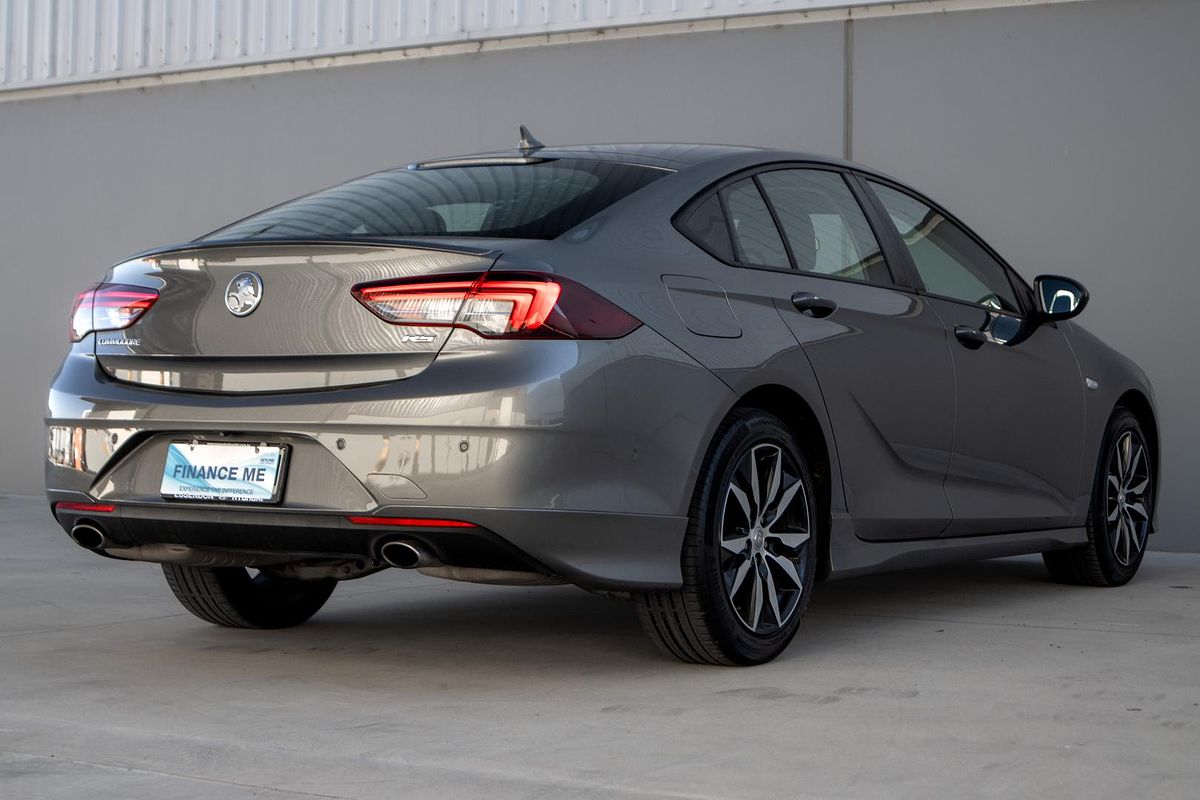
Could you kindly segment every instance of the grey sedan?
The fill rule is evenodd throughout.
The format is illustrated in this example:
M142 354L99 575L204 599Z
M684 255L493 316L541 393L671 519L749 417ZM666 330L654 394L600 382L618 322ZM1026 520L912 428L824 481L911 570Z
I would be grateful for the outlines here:
M826 578L944 561L1040 552L1055 580L1102 586L1122 585L1136 574L1152 530L1159 440L1152 389L1142 371L1075 323L1089 296L1074 279L1048 274L1028 283L951 213L906 185L861 165L800 153L714 145L604 145L547 148L526 135L515 150L417 163L368 175L285 203L186 243L150 250L119 263L77 297L70 319L70 348L48 394L46 485L54 516L77 544L110 558L160 563L171 588L188 611L218 626L276 628L300 624L319 610L339 582L398 567L453 580L520 585L567 583L634 602L651 637L680 660L715 664L758 664L778 655L795 635L815 585Z

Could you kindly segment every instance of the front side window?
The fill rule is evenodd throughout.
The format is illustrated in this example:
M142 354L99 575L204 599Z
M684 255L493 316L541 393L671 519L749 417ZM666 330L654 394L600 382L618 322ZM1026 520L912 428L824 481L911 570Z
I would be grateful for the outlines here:
M1019 315L1021 309L1005 268L961 228L927 205L906 194L873 181L868 181L903 239L925 290L929 293Z
M669 172L639 165L577 159L561 159L538 162L393 169L360 178L283 204L211 233L204 239L285 239L326 238L339 239L437 236L553 239L623 198L663 176Z
M721 191L729 221L729 225L737 261L743 264L784 269L790 269L791 265L778 229L764 200L752 178L747 178L732 185Z
M806 169L770 171L759 175L759 180L778 217L799 270L812 273L885 285L892 283L887 265L865 215L842 176L834 172Z

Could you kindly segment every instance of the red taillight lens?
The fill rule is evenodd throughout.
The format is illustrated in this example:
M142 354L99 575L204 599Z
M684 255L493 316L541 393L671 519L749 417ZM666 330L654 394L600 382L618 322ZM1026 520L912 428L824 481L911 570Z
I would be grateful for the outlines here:
M143 287L119 284L96 284L78 295L71 311L70 340L76 343L92 332L124 329L131 325L152 306L159 296L157 291Z
M619 338L635 330L642 323L623 310L581 285L560 277L520 273L488 273L479 275L408 279L355 286L352 291L357 300L382 319L392 324L411 326L449 326L467 328L486 338L568 338L591 339Z

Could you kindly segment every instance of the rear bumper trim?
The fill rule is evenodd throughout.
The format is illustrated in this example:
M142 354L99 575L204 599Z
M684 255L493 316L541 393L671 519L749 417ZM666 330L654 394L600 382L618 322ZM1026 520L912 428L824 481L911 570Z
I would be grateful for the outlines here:
M446 564L555 574L586 589L649 590L676 588L682 584L680 555L687 519L683 517L533 509L466 508L419 508L434 525L417 526L421 519L409 516L417 509L392 506L378 509L378 517L404 518L415 524L411 527L357 525L338 514L166 504L122 504L99 519L84 512L61 510L56 517L65 531L84 519L103 524L105 535L117 546L132 547L144 544L175 544L224 549L245 549L308 558L321 554L376 559L384 541L403 539L423 543ZM446 518L468 522L472 527L438 527L435 522Z

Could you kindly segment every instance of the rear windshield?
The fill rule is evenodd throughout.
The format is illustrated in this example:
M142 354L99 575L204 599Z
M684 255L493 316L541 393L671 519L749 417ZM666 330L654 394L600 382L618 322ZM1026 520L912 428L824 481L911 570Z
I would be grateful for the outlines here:
M429 236L449 236L553 239L617 201L669 173L665 170L628 164L572 159L562 159L533 163L475 165L431 168L402 168L373 174L282 204L207 235L204 239L383 238Z

